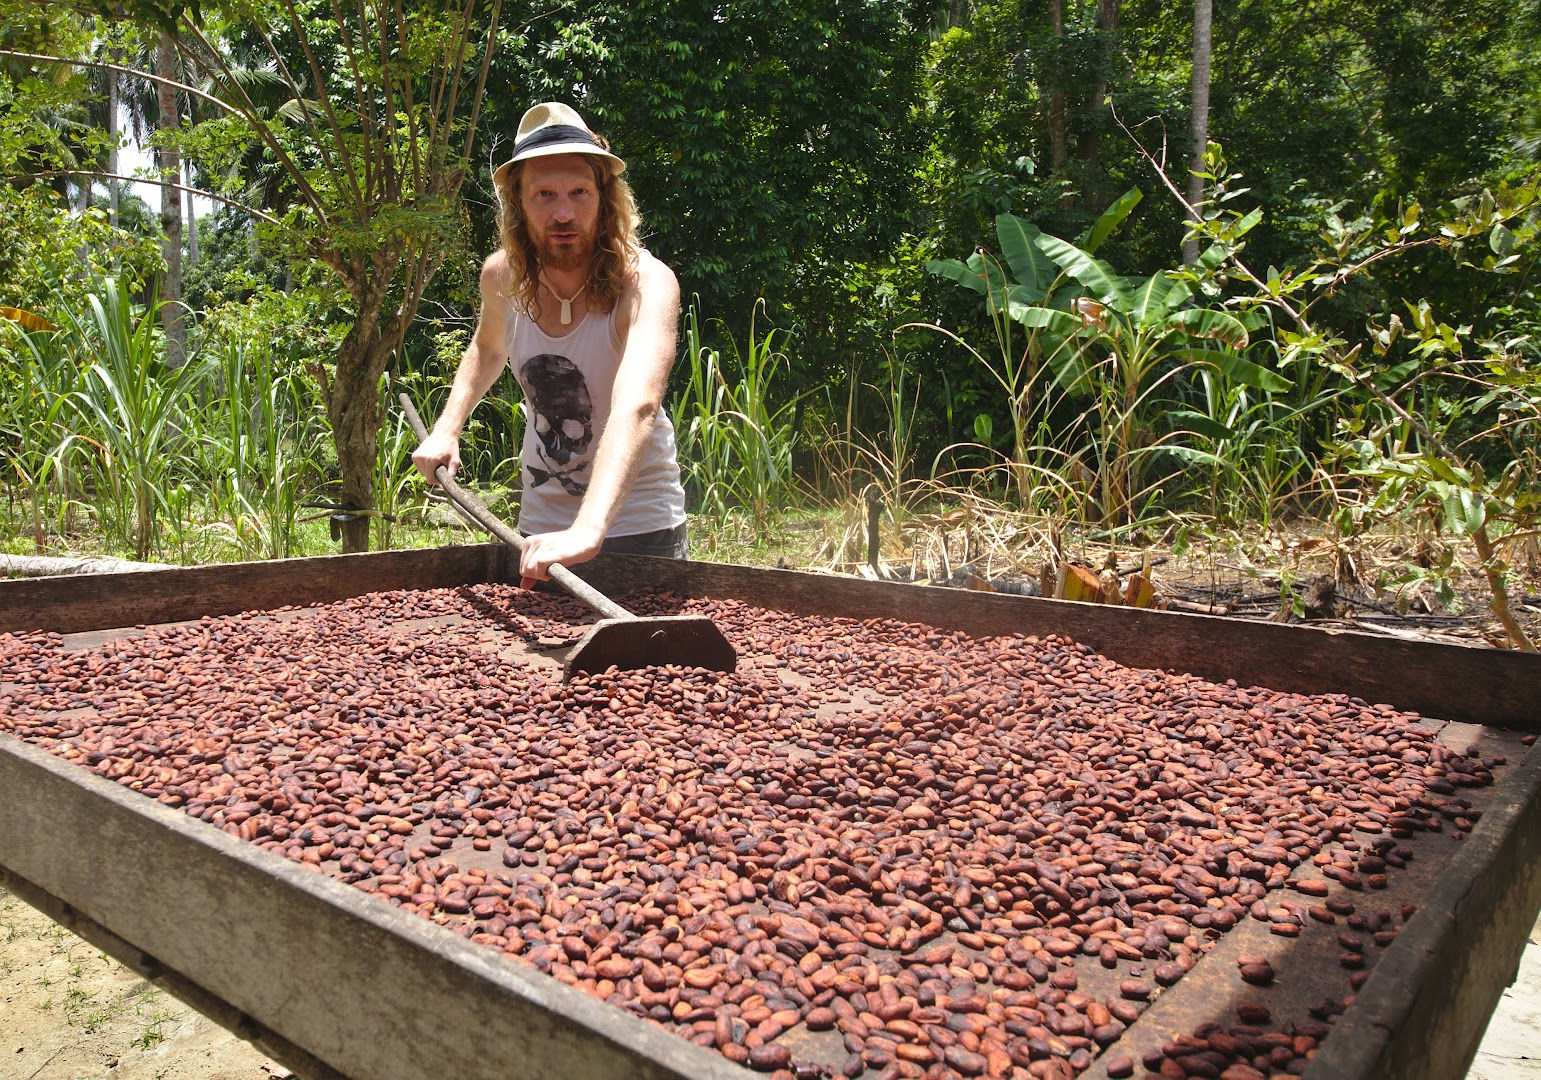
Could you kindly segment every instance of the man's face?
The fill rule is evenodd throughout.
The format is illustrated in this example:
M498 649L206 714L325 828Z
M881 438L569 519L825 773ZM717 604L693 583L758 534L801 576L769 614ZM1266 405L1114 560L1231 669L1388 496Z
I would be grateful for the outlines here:
M531 159L525 163L520 176L520 199L523 214L543 266L560 271L585 269L596 248L600 200L594 169L582 154L563 154Z

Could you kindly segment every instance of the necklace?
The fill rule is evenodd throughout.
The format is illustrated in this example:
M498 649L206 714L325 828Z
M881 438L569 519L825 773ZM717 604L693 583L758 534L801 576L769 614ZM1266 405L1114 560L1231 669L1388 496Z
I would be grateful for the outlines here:
M571 304L583 294L589 283L588 278L571 297L563 297L558 294L542 269L539 276L542 282L554 298L561 303L560 321L563 326L570 325L572 321L572 315Z

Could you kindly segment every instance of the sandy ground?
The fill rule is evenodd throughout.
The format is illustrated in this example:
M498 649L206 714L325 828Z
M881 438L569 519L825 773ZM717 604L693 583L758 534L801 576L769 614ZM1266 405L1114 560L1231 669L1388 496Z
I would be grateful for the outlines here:
M0 891L0 1080L279 1080L292 1075L248 1045L139 977L16 898ZM1466 1080L1541 1080L1541 924L1533 928L1516 983L1505 992Z
M177 1001L11 895L0 891L0 1079L15 1080L271 1080L292 1075L250 1046Z
M1541 1080L1541 920L1532 929L1516 981L1505 992L1489 1024L1482 1044L1468 1074L1468 1080Z

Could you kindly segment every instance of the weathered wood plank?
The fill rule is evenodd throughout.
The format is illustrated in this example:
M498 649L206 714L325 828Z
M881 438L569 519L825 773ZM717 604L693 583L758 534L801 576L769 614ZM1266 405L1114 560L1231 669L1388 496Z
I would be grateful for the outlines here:
M132 573L73 578L0 581L0 631L47 630L64 633L176 621L301 604L329 602L370 592L407 588L439 588L497 579L504 559L502 546L480 545L161 570L151 575Z
M1512 776L1507 777L1481 822L1420 904L1419 911L1381 961L1314 1061L1306 1080L1355 1080L1377 1076L1407 1080L1444 1080L1465 1075L1503 990L1513 981L1529 932L1541 910L1541 747L1537 745Z

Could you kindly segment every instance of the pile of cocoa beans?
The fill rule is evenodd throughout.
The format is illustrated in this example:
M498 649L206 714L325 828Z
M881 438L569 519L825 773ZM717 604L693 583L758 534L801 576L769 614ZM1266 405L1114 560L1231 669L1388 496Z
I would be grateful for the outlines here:
M913 623L806 616L643 591L617 599L640 613L704 613L717 621L743 658L736 674L669 668L576 677L508 655L500 641L574 639L585 614L569 598L497 585L375 594L331 604L140 629L96 648L76 648L55 634L0 635L0 728L282 856L329 874L756 1069L789 1077L1070 1077L1083 1070L1232 927L1249 914L1298 931L1313 918L1324 879L1373 891L1412 854L1402 843L1417 831L1469 831L1480 812L1461 793L1490 782L1498 761L1449 751L1416 716L1336 695L1308 697L1120 666L1065 638L977 637ZM1157 1075L1220 1076L1226 1068L1299 1072L1326 1028L1213 1028L1154 1061Z

